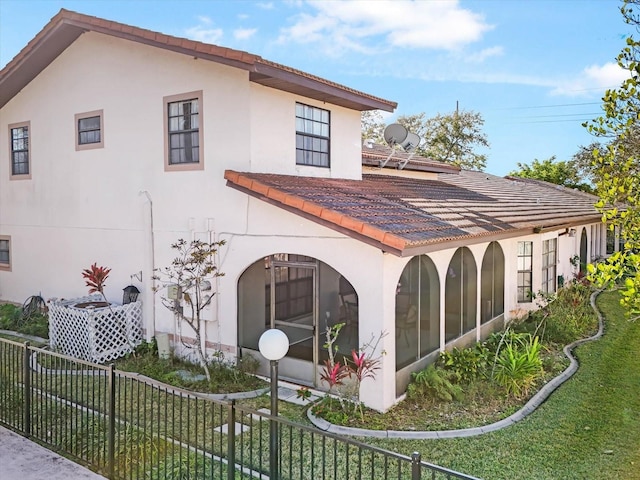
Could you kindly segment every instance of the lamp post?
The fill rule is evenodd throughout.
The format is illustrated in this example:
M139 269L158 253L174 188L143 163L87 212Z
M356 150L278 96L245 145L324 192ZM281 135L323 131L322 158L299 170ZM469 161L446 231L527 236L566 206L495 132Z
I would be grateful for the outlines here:
M264 357L270 361L271 413L274 418L278 415L278 361L284 357L288 351L289 347L289 340L286 334L281 330L273 328L264 332L261 336L258 343L259 351ZM279 449L278 440L278 424L273 418L270 422L270 480L278 480L278 453Z

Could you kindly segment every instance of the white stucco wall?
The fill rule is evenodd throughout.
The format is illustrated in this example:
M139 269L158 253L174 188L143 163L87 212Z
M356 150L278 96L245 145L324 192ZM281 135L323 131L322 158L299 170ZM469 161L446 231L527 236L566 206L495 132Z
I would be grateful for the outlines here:
M226 275L217 280L217 299L205 313L207 342L233 354L237 344L237 281L244 270L260 258L275 253L293 253L314 257L334 268L349 280L359 295L360 344L383 331L388 332L381 344L382 366L375 381L362 384L362 399L372 407L383 411L395 403L395 295L398 279L409 259L396 257L225 186L224 169L246 171L360 179L360 113L249 83L248 73L237 69L93 33L84 34L0 111L0 145L8 145L8 124L30 120L31 180L10 180L9 148L0 149L0 235L11 235L12 272L0 271L0 300L22 301L32 294L69 298L87 294L80 271L95 262L113 269L105 288L108 299L119 302L122 288L132 282L131 275L142 272L142 281L132 280L141 289L147 331L150 336L155 330L176 333L173 318L152 293L152 267L168 266L174 255L169 246L179 238L227 241L219 253L219 267ZM202 119L204 171L164 172L163 97L195 91L203 91ZM331 169L295 166L295 101L331 110ZM104 119L104 149L75 151L74 114L103 109ZM517 239L500 241L505 257L505 313L508 318L516 308L534 306L516 303ZM575 238L561 237L558 273L570 272L568 261L572 247L579 253L579 232ZM454 248L430 254L441 277L441 287ZM534 288L539 289L540 241L555 233L528 236L534 243ZM486 243L471 246L479 271Z
M113 300L120 298L120 287L129 283L130 275L142 270L144 287L149 284L151 265L161 266L171 259L167 246L178 238L213 231L242 231L246 219L238 214L250 200L225 186L224 169L358 178L360 174L359 113L249 83L246 71L90 32L83 35L0 111L0 144L8 145L8 124L30 120L31 179L9 181L10 164L8 147L0 152L0 235L11 235L13 272L0 272L0 299L19 301L39 291L46 297L71 297L85 292L80 270L94 261L113 268L106 293ZM164 172L164 152L163 97L201 90L203 94L201 121L204 139L201 151L205 167L204 171ZM331 109L332 133L332 169L295 167L295 100ZM75 152L74 114L102 109L104 113L104 148ZM152 261L148 196L152 199L156 255ZM150 293L145 291L147 305Z

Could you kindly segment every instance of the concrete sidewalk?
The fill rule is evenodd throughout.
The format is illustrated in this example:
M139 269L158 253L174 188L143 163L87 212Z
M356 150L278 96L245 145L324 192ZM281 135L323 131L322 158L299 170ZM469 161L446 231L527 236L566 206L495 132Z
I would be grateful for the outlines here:
M73 462L7 429L0 427L0 479L5 480L101 480L105 478L80 465Z

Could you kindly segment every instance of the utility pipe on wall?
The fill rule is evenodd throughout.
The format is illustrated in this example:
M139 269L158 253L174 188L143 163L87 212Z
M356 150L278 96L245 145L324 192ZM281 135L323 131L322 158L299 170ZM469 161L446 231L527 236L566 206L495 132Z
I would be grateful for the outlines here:
M148 191L143 190L138 193L141 195L145 195L148 201L149 209L148 207L149 228L148 232L149 236L149 241L147 251L147 260L150 264L151 274L152 277L155 275L155 253L154 232L153 201ZM151 299L151 323L147 322L146 339L149 342L156 332L156 317L155 294L156 281L152 278L151 280L151 289L147 288L147 297Z

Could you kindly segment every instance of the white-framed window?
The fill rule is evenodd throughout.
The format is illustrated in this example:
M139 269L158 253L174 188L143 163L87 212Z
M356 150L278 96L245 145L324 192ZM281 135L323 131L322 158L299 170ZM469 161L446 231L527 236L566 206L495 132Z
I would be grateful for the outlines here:
M557 238L547 240L543 241L542 248L542 277L541 290L545 293L555 293L557 286L556 266L557 262Z
M526 303L531 302L533 297L532 286L533 242L529 241L518 241L517 274L517 301L520 303Z
M75 127L76 137L75 146L77 151L82 150L95 149L104 147L104 133L103 110L81 113L75 115Z
M198 170L204 169L202 107L203 99L202 90L183 94L164 97L165 152L165 171Z
M300 103L296 103L296 164L330 168L330 111Z
M0 235L0 271L11 271L11 236Z
M9 125L9 129L10 167L10 180L31 179L31 134L30 123L28 121Z

